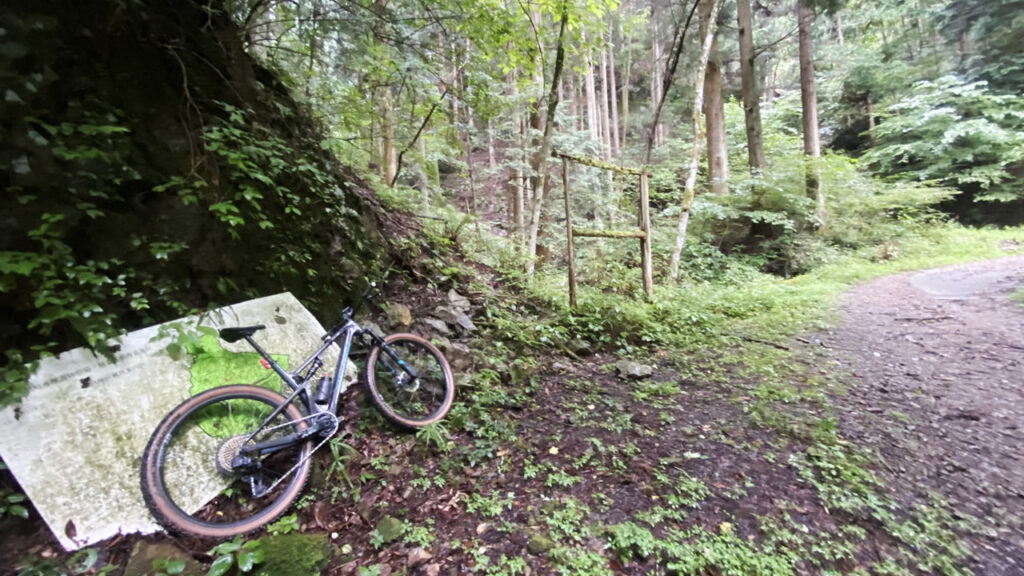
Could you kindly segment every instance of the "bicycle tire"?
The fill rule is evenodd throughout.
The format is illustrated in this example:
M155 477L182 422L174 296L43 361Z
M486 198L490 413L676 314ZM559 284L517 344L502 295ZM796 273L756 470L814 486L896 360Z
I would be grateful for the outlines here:
M239 475L223 468L238 451L247 435L271 412L286 401L284 397L266 388L247 385L232 385L207 390L188 399L169 413L154 430L143 454L141 469L141 487L145 502L155 519L170 532L209 538L227 538L251 532L278 518L299 495L308 478L312 440L288 446L260 460L260 475L265 469L285 479L263 498L235 498L234 490L251 497L250 485ZM296 404L290 404L270 422L270 426L278 426L288 434L304 430L309 424ZM211 499L207 499L208 493L224 483L229 484ZM194 485L204 483L201 494ZM192 455L199 451L202 464ZM275 436L260 436L257 441Z
M401 427L412 429L418 429L441 420L451 408L455 394L454 378L449 364L438 348L425 339L414 334L398 333L384 337L384 345L415 371L419 377L411 385L402 383L406 375L396 364L380 344L373 347L366 360L364 380L373 404L387 420Z

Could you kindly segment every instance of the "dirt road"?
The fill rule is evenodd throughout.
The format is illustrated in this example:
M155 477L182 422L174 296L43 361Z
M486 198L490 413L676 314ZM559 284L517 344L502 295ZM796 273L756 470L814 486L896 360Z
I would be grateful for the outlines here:
M840 365L851 372L849 393L838 401L845 405L840 426L846 436L879 448L891 475L890 483L897 498L927 499L929 492L939 493L957 509L981 520L989 536L971 536L975 573L989 575L1024 575L1024 302L1014 300L1012 294L1024 285L1024 255L887 277L859 286L845 296L842 325L824 338L823 344L834 350Z

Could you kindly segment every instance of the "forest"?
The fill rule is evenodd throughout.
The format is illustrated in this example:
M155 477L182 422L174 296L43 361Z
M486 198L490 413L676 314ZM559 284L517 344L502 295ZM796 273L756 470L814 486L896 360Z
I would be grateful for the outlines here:
M4 189L0 233L0 406L17 410L42 359L82 346L111 359L117 335L243 300L290 291L326 326L373 281L384 295L362 314L378 329L419 332L444 352L455 371L456 401L446 420L407 434L377 416L361 389L342 403L346 423L315 460L305 496L265 530L217 543L188 537L126 535L73 552L63 551L0 459L0 575L117 574L682 574L705 575L864 574L1019 574L1024 572L1024 466L1019 457L1024 285L1024 8L1022 0L222 0L63 2L12 0L0 14L0 185ZM183 334L172 353L180 354L199 338Z

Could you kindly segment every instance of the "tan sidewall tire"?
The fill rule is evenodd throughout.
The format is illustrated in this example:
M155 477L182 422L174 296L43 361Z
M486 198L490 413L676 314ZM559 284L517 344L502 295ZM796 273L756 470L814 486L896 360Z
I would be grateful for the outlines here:
M436 411L433 417L423 420L412 420L400 417L384 402L379 398L374 379L374 366L378 356L382 352L380 346L374 346L366 360L365 373L364 379L372 402L385 418L397 425L411 429L418 429L443 419L447 414L453 404L455 393L454 378L449 364L439 349L427 340L417 335L409 333L395 333L384 338L385 343L389 344L398 340L411 340L424 347L437 357L440 363L445 379L445 400L440 409Z
M142 492L147 505L156 520L170 531L208 538L227 538L251 532L278 518L291 504L302 490L307 480L311 462L309 458L295 471L295 477L275 503L252 518L241 522L223 526L209 525L196 520L186 514L170 501L160 480L157 460L161 452L161 448L169 432L196 407L216 397L230 396L265 400L279 406L286 401L284 397L266 388L247 385L231 385L212 389L193 396L172 410L160 423L151 436L143 455L141 473ZM300 420L304 416L295 404L291 404L284 411L291 420ZM306 441L299 458L305 458L311 450L311 442ZM303 420L299 425L300 431L308 425Z

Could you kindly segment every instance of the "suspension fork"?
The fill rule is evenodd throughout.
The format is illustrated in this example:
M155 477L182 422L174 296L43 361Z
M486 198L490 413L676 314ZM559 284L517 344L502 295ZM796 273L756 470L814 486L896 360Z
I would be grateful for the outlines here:
M391 348L388 344L381 339L380 345L383 352L409 376L412 380L416 380L418 378L418 374L399 357Z

